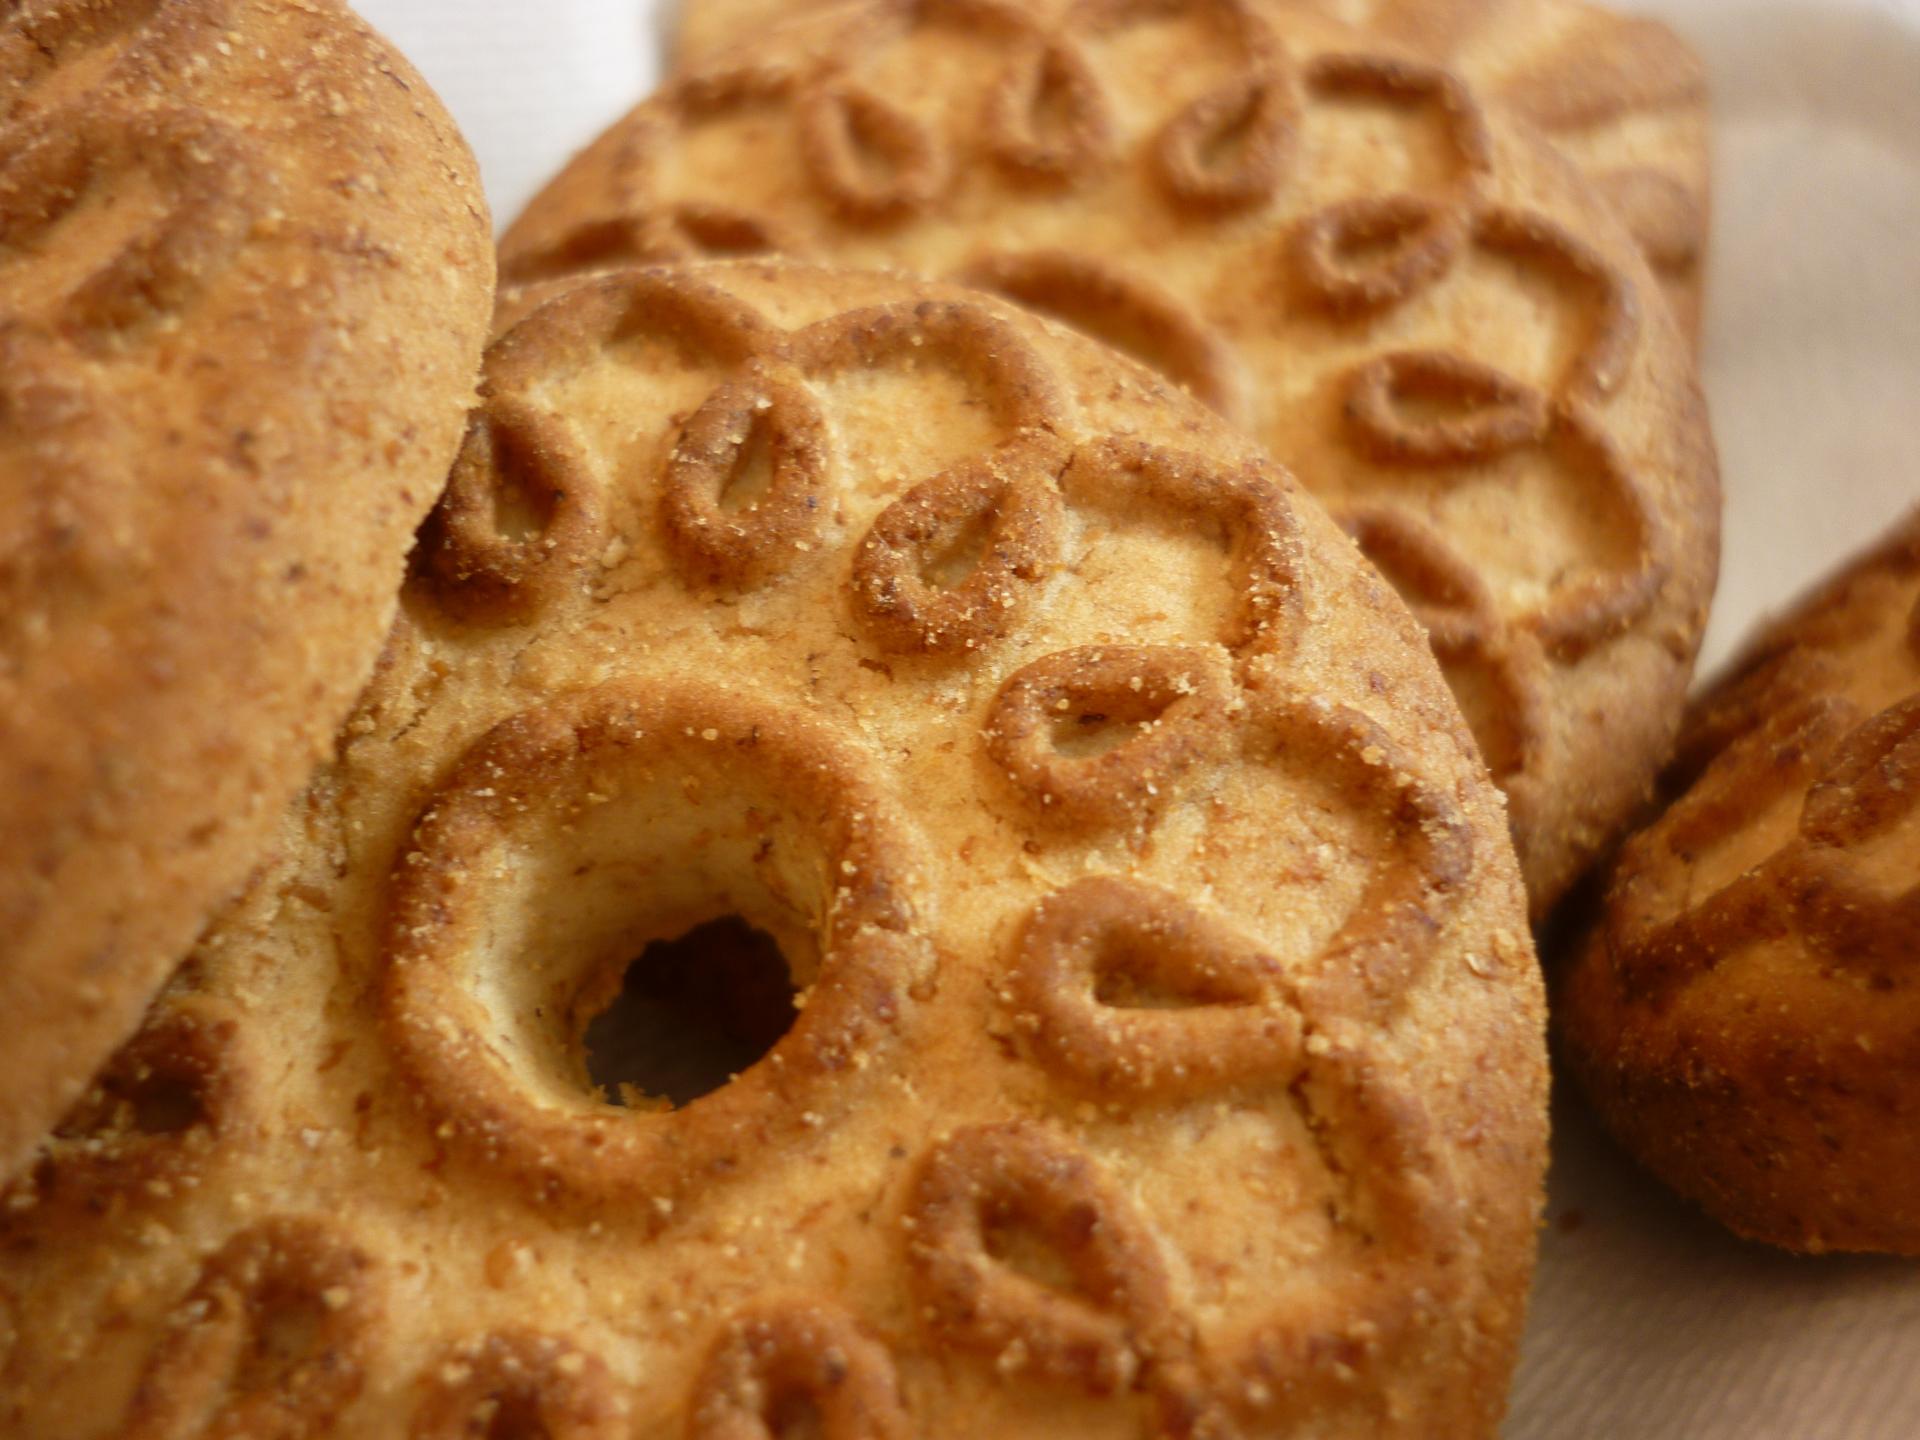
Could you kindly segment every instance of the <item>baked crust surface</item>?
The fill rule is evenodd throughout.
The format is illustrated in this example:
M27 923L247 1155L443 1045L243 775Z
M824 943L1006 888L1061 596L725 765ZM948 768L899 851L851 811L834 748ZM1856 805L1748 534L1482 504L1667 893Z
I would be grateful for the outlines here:
M0 934L0 1005L11 1034L0 1072L0 1175L16 1168L118 1044L214 912L262 861L281 811L306 781L372 666L391 616L412 532L432 502L458 441L492 297L489 222L466 145L419 76L334 0L25 0L0 17Z
M0 1426L15 1433L160 1435L187 1413L226 1433L395 1435L760 1436L808 1416L824 1437L1491 1435L1502 1407L1530 1275L1546 1139L1541 987L1500 801L1408 612L1284 471L1154 374L978 291L780 264L746 263L607 276L553 298L491 347L466 449L420 553L387 654L331 765L289 821L283 859L194 954L143 1031L33 1174L0 1202L0 1301L22 1316L0 1370ZM777 939L805 1001L766 1055L689 1104L609 1103L589 1077L581 1037L647 943L735 914Z
M979 0L963 5L842 7L682 76L596 141L531 206L504 239L503 274L522 285L650 258L764 247L955 276L1051 314L1148 362L1266 444L1328 506L1414 605L1506 794L1536 913L1543 913L1636 810L1668 755L1717 568L1719 495L1712 446L1690 360L1630 242L1548 147L1501 121L1453 71L1371 48L1348 32L1231 3L1176 7L1104 2L1050 22L1026 8Z
M1575 1070L1611 1129L1657 1174L1739 1233L1792 1249L1920 1252L1920 1167L1912 1141L1920 1116L1920 889L1914 881L1920 836L1912 805L1920 790L1920 513L1757 636L1733 672L1696 705L1684 735L1669 810L1624 847L1607 891L1605 920L1565 978L1559 1020Z
M1707 236L1711 209L1711 159L1707 81L1702 63L1682 39L1661 22L1573 0L1251 0L1273 15L1306 14L1348 25L1374 43L1403 47L1410 56L1443 62L1507 109L1552 136L1557 147L1577 163L1634 236L1683 330L1697 344L1703 311ZM848 6L850 0L682 0L674 50L678 66L695 69L795 15Z

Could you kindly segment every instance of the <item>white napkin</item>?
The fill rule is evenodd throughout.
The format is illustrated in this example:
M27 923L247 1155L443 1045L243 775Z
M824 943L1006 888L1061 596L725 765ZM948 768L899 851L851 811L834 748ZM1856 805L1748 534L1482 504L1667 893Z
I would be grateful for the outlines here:
M1645 0L1697 41L1713 72L1718 128L1717 216L1705 369L1722 456L1727 502L1724 574L1705 661L1715 664L1756 620L1920 499L1920 0ZM1791 1258L1735 1241L1633 1170L1570 1101L1557 1113L1552 1202L1527 1344L1506 1436L1519 1440L1910 1440L1920 1437L1920 1262ZM447 100L478 152L498 221L504 224L565 159L644 93L657 71L668 0L359 0L359 7L403 48Z

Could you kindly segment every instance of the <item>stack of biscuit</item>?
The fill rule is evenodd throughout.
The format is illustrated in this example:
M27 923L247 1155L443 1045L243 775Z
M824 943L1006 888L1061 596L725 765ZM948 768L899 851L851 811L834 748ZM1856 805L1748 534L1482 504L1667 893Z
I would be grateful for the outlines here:
M1571 1067L1636 1153L1739 1230L1797 1248L1915 1248L1907 1154L1920 1054L1905 974L1920 543L1907 531L1784 624L1691 715L1683 707L1718 565L1719 482L1694 365L1708 201L1700 69L1668 32L1569 0L813 0L691 0L675 73L552 181L494 249L470 154L421 78L337 0L22 0L0 23L0 984L15 1038L0 1069L0 1434L30 1437L351 1436L891 1440L922 1436L1493 1436L1525 1315L1547 1155L1546 991L1530 932L1584 875L1602 875L1605 917L1554 985Z

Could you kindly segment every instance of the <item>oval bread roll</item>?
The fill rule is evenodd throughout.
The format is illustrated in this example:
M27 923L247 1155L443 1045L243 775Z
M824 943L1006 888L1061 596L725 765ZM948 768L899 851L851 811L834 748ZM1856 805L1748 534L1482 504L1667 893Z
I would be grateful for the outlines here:
M341 4L324 0L23 0L0 17L0 935L0 1005L12 1037L0 1062L0 1176L12 1172L73 1102L216 912L261 864L284 806L303 787L370 671L391 616L412 533L436 495L457 442L492 299L490 225L470 153L424 81Z

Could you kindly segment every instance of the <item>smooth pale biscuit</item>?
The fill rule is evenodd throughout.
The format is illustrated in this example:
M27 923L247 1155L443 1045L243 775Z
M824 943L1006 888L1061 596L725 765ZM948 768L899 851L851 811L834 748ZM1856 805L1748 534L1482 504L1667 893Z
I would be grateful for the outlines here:
M1740 1234L1797 1250L1920 1251L1920 973L1920 822L1920 512L1788 614L1763 630L1729 676L1698 703L1684 735L1671 809L1624 847L1607 891L1604 919L1565 978L1559 1020L1574 1069L1608 1125L1654 1172Z
M1280 28L1226 3L1171 17L1118 0L1045 25L1020 8L979 0L961 15L864 5L682 77L603 136L536 200L504 239L503 274L521 284L686 252L777 248L962 277L1052 314L1145 360L1262 440L1335 512L1420 615L1504 791L1536 912L1542 914L1641 805L1670 749L1717 568L1719 500L1713 449L1689 356L1632 247L1563 162L1498 118L1449 70L1373 53L1351 35L1295 20Z
M167 1436L188 1415L220 1433L440 1437L498 1433L731 1440L810 1420L822 1438L1493 1435L1515 1352L1541 1200L1546 1090L1540 984L1499 799L1407 610L1285 473L1154 374L977 291L748 262L605 278L552 300L493 346L465 451L426 535L382 669L288 833L284 859L200 949L33 1175L0 1200L0 1304L30 1316L0 1368L0 1429L20 1434ZM630 1067L594 1077L582 1039L619 995L666 1004L669 1022L602 1038ZM683 1039L718 1025L733 1048L692 1088ZM731 915L779 942L774 1024L749 941Z
M0 934L0 1007L11 1037L0 1065L0 1176L15 1170L111 1053L213 914L259 865L285 805L306 782L371 669L390 619L407 549L456 449L491 303L490 225L470 153L425 83L379 38L334 0L25 0L0 17Z
M1558 148L1576 161L1638 241L1684 332L1697 343L1702 316L1711 191L1711 160L1707 81L1699 59L1679 36L1661 22L1572 0L1245 0L1249 8L1273 14L1306 13L1348 25L1365 34L1369 43L1402 46L1412 55L1449 65L1477 89L1552 136ZM847 9L851 0L682 0L676 35L676 58L681 67L696 68L780 22L816 10ZM1137 0L1135 10L1203 9L1205 0ZM974 0L936 0L950 10L963 12ZM1115 7L1097 2L1079 6L1089 12Z

